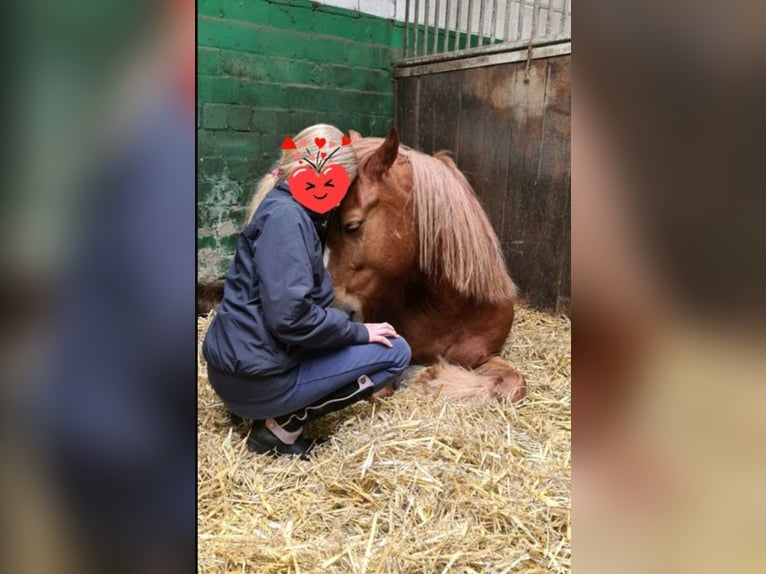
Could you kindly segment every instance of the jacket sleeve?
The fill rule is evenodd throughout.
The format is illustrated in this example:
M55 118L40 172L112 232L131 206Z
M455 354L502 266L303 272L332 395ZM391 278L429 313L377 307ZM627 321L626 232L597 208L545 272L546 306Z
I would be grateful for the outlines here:
M270 214L254 243L254 256L266 326L276 338L287 344L310 348L335 348L369 342L369 336L363 324L350 321L345 312L333 307L324 308L313 301L310 296L314 282L307 233L289 209L278 209Z

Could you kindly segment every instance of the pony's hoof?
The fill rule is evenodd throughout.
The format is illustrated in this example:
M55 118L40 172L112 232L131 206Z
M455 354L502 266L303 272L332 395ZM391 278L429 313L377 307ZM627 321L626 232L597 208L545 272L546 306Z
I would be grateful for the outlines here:
M393 395L393 384L387 384L379 390L375 392L366 399L370 402L374 403L389 397Z
M509 383L509 390L506 397L513 403L515 403L526 397L527 393L527 387L525 379L520 375L515 375Z
M512 390L510 398L511 402L514 403L519 401L526 397L527 392L527 388L525 383L519 386Z

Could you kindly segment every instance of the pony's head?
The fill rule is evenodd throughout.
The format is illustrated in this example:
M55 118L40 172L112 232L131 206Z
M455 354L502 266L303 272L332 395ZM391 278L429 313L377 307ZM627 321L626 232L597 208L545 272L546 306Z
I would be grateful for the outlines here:
M413 183L409 160L402 152L396 130L392 129L386 138L363 138L356 132L350 131L352 146L359 160L357 176L330 224L327 238L328 266L334 281L338 303L347 310L367 315L372 307L377 307L388 286L403 280L417 264L418 244L416 225L413 215L411 197Z
M469 183L445 151L430 156L400 145L396 130L392 128L386 138L361 138L357 132L350 131L352 146L358 158L357 175L328 230L329 267L335 286L339 305L367 316L386 303L391 307L413 281L425 281L431 289L445 296L447 289L475 302L497 302L516 297L516 288L508 275L497 237Z

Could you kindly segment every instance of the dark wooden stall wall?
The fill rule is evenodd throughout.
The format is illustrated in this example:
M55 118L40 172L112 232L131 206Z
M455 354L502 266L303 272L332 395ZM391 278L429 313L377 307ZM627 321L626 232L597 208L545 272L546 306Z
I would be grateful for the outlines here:
M571 295L570 272L570 78L571 55L531 60L528 72L526 61L423 75L396 78L396 122L403 143L427 153L445 149L452 151L459 166L473 186L487 211L500 240L511 275L531 305L543 309L568 310Z

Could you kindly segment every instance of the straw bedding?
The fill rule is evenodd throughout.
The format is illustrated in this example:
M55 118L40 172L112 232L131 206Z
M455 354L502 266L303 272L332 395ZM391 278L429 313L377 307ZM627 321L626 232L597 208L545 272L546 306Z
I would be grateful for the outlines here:
M521 307L503 355L519 367L529 385L528 397L517 406L497 403L480 405L458 404L424 393L415 376L392 397L375 405L364 402L316 421L305 430L308 435L331 434L333 440L317 448L312 462L250 454L245 445L247 424L235 428L207 381L204 360L200 357L198 384L198 552L199 572L435 573L570 572L570 321ZM209 318L199 321L200 342Z

